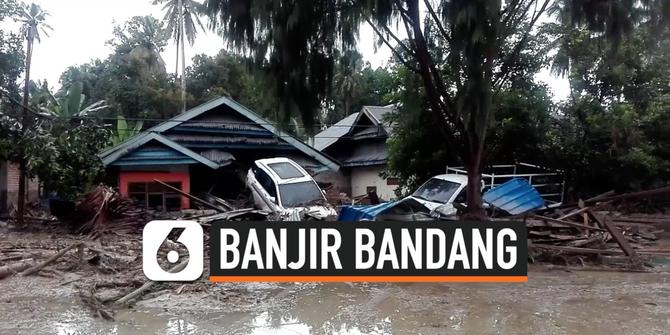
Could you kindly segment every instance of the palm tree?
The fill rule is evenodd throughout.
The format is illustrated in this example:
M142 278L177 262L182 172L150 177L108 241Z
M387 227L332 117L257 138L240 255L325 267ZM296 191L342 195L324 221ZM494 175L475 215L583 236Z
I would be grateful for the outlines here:
M344 114L342 117L347 116L351 114L352 102L355 96L363 84L363 79L361 75L362 67L362 55L357 52L346 52L340 59L337 69L333 77L333 81L335 82L335 89L337 96L341 97L344 107Z
M185 38L191 46L193 45L197 34L197 30L196 23L204 32L204 27L199 18L198 14L203 4L193 0L154 0L153 4L165 4L163 8L166 12L164 19L167 23L167 28L170 32L176 43L177 49L176 66L178 69L179 63L179 54L181 50L181 89L182 111L186 109L185 57ZM179 72L176 68L175 73Z
M28 6L24 6L20 11L16 21L21 22L21 33L26 39L27 45L23 100L22 130L21 131L22 138L29 126L28 107L30 75L34 41L41 42L40 32L48 37L47 30L53 30L53 28L44 22L49 14L38 5L33 3ZM18 213L17 222L21 227L24 222L23 218L25 206L26 188L26 172L27 160L26 153L22 152L19 164L19 178L18 201L17 205Z

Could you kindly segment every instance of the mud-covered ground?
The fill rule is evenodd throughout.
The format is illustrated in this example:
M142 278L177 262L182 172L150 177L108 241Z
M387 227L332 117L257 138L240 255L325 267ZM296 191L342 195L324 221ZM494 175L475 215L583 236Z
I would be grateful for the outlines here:
M80 296L95 288L94 296L101 301L113 301L145 283L141 268L141 245L138 237L109 235L88 243L83 255L72 251L36 275L25 276L15 275L0 280L0 334L606 334L670 334L670 260L659 259L653 273L598 271L580 271L546 265L530 266L528 283L469 284L441 283L331 283L211 283L204 280L189 284L167 283L157 285L130 307L108 309L114 313L114 321L103 320ZM20 233L0 228L0 266L28 258L37 263L76 241L80 237L47 231Z
M73 285L60 285L51 278L35 277L11 277L0 282L0 334L607 334L670 334L670 272L641 273L565 271L531 267L528 284L455 284L451 283L415 284L274 284L268 283L214 284L205 292L179 292L168 290L154 293L131 308L118 310L112 322L93 317L91 310L82 304Z

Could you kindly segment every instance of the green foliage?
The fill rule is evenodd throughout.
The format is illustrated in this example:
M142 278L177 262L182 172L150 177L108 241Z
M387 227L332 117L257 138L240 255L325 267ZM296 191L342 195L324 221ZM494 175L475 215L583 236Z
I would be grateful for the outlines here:
M6 112L0 116L0 160L7 160L17 162L26 157L26 167L27 175L31 177L38 177L47 191L52 191L67 199L76 199L99 179L104 170L101 162L97 155L107 144L111 133L103 127L90 121L73 122L65 120L37 117L31 122L32 126L27 128L23 131L20 120L21 112L17 104L4 100L2 104Z
M349 2L341 1L247 1L236 0L232 1L205 1L206 10L215 29L219 29L234 48L239 51L249 51L260 62L267 62L267 68L272 80L269 93L278 98L278 116L281 121L288 122L297 112L308 129L313 129L322 103L327 96L330 88L334 67L333 55L335 50L335 44L352 45L357 33L360 13L348 10Z
M42 34L48 37L48 32L54 29L45 22L50 13L44 11L39 5L32 3L29 5L23 5L20 9L15 20L21 23L21 33L31 44L33 40L41 41Z
M411 192L428 178L445 170L447 164L459 162L459 152L451 142L438 127L434 127L434 117L428 110L425 100L425 91L421 86L413 84L418 80L416 75L402 66L395 66L392 72L395 86L402 88L394 96L400 104L398 113L390 118L398 125L393 129L393 134L387 141L389 157L386 175L399 178L401 184L398 190L398 196L404 196L406 192Z
M93 114L108 107L103 100L94 102L86 106L86 97L83 93L83 84L80 82L75 82L68 89L63 88L61 92L56 95L51 94L45 81L41 89L43 93L39 95L32 94L32 100L38 100L33 104L38 106L38 108L46 113L62 118L69 118L83 116L88 116Z
M86 64L70 67L61 75L60 82L63 87L71 87L77 83L82 83L82 93L91 101L105 101L108 108L95 113L105 117L115 117L121 115L130 118L139 118L162 119L170 117L177 113L179 103L178 90L173 78L167 74L160 54L164 49L169 39L169 33L160 21L154 18L146 17L134 17L124 24L114 28L114 38L108 42L115 50L109 57L103 60L94 60Z
M638 24L622 38L611 43L599 40L599 36L562 20L557 23L548 24L544 29L553 39L552 47L557 49L553 67L566 75L570 84L570 98L561 105L548 135L547 159L554 165L565 170L570 178L570 192L578 195L595 193L615 189L622 191L665 185L670 177L670 155L667 149L670 138L665 130L670 112L670 84L667 80L670 75L670 27L656 24Z
M1 104L3 112L0 116L0 160L15 162L20 162L24 157L24 153L26 153L26 168L29 175L34 176L37 174L36 167L53 157L52 135L47 129L44 124L45 120L37 118L32 121L33 126L23 128L21 121L21 110L17 107L18 105L7 100L3 99Z
M0 29L0 89L4 90L15 97L18 97L19 91L17 80L23 71L25 62L24 60L25 56L22 45L23 39L18 35L10 33L7 34Z
M0 21L1 21L7 17L10 17L17 14L19 9L18 3L14 0L0 0Z
M136 135L140 133L143 125L143 121L138 121L133 124L134 125L130 125L122 115L117 116L117 121L115 131L112 137L112 146L118 145Z
M101 160L96 156L107 144L110 137L110 131L101 126L89 121L83 121L74 124L67 121L52 125L51 131L53 138L48 145L51 149L51 156L39 156L43 159L36 163L33 169L40 178L46 190L55 192L64 199L74 200L86 192L98 181L103 177L104 169Z
M198 14L202 9L202 5L196 1L190 0L154 0L152 4L164 4L163 8L166 12L165 16L163 20L167 25L167 29L170 33L173 39L179 43L185 38L193 46L197 33L197 25L204 31L204 27L199 18ZM178 2L182 2L182 13L180 18ZM180 22L183 17L183 37Z
M345 117L360 110L365 105L386 105L394 102L389 95L394 91L393 81L391 74L386 68L381 68L373 69L369 63L362 64L362 55L357 52L349 51L340 57L336 65L331 89L327 98L321 122L325 124L333 124Z

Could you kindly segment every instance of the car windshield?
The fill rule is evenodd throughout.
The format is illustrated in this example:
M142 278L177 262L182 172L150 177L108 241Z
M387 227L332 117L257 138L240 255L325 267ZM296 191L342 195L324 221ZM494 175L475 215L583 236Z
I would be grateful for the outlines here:
M446 203L453 195L457 190L459 188L460 184L436 178L431 178L418 189L414 192L412 196L421 199L432 202L442 203Z
M323 195L321 191L313 181L307 181L303 182L293 183L279 185L279 191L280 193L282 206L288 208L309 205L314 202L319 200L323 200Z

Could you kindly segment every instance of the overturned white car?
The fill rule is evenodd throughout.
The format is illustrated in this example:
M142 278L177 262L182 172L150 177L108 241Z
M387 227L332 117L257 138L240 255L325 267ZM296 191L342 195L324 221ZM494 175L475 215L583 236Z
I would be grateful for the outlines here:
M325 219L329 217L335 217L337 214L334 208L328 204L322 191L312 177L299 165L290 159L281 157L279 158L262 159L254 161L254 165L248 172L246 182L251 191L255 204L259 209L266 210L279 215L282 220L298 221L307 216L317 219Z

